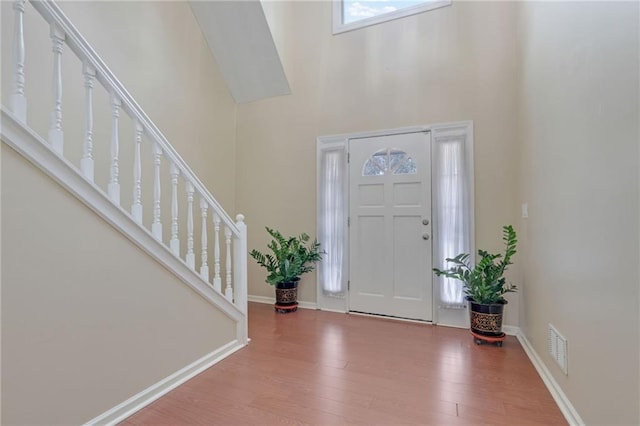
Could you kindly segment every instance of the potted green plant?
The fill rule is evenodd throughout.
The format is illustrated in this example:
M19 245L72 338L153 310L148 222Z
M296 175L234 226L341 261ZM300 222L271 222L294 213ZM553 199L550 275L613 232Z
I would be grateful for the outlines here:
M484 250L478 250L479 261L473 266L470 254L462 253L453 258L447 258L446 262L453 264L448 270L433 269L436 275L457 279L463 282L465 294L471 306L470 313L471 331L481 336L496 337L502 337L502 321L504 306L508 301L503 297L505 293L517 291L517 287L506 281L504 274L511 262L512 257L516 254L517 237L515 231L511 225L503 226L503 239L505 246L504 254L491 254Z
M297 288L302 274L312 271L325 252L321 250L320 243L316 240L310 241L310 237L305 232L296 237L284 237L279 231L266 227L266 231L273 238L267 246L272 252L265 254L255 249L249 253L259 265L265 268L268 274L265 281L269 284L276 287L276 302L275 309L279 312L291 312L297 310Z

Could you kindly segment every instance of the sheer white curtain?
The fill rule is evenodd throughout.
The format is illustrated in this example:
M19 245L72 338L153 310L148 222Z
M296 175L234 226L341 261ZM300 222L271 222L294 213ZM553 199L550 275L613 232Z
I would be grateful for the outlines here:
M465 161L473 161L466 158L465 136L458 136L438 138L434 136L434 179L435 203L437 242L435 262L437 268L444 269L449 267L444 259L454 257L460 253L469 253L471 249L471 226L472 214L470 188L471 177ZM460 281L443 277L435 277L439 286L440 304L441 308L456 308L465 306L463 287Z
M323 261L318 264L319 272L323 294L328 295L340 296L346 293L346 243L347 227L346 220L347 214L346 177L346 154L344 148L321 151L320 166L319 199L319 240L327 254L323 256Z

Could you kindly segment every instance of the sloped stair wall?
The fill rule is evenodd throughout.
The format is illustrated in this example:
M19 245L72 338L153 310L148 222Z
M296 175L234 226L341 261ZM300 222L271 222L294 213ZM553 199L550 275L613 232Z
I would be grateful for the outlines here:
M227 164L234 140L215 145L220 156L213 157L207 144L228 136L223 129L233 127L234 105L228 94L210 110L211 86L191 87L198 80L216 81L216 74L183 79L183 90L177 95L172 85L166 91L167 99L178 100L163 107L152 102L152 108L180 137L174 148L54 2L20 1L2 3L2 183L2 424L113 424L246 344L246 229L239 214L234 222L203 184L229 174L228 166L212 167L208 165ZM137 19L149 33L166 30L157 24L176 26L195 21L187 5L146 3L110 4L64 3L87 26L122 21L112 14L148 7ZM195 64L158 69L147 81L134 80L143 92L157 78L169 79L184 70L211 70L210 54L202 38L186 37L182 30L169 48L173 53L190 51L196 58ZM207 172L201 181L175 149L181 148L199 169ZM87 148L92 142L95 177L87 171ZM64 148L57 144L57 138L55 129L60 123L64 132ZM187 120L179 102L186 102L194 109ZM200 126L199 116L214 111L216 116ZM117 53L119 37L104 38ZM137 178L143 196L135 208ZM136 25L115 30L120 37ZM207 132L207 125L220 130L215 136ZM233 173L222 184L233 186ZM174 62L162 54L160 60ZM206 133L208 138L193 138ZM123 22L134 23L129 16Z

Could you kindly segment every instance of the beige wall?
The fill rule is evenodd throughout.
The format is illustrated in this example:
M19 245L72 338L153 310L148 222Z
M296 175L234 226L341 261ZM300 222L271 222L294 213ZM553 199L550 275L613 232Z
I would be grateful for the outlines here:
M3 145L2 184L2 339L2 424L79 424L95 416L235 338L235 325L64 191L22 161ZM59 2L60 6L208 188L232 215L235 210L235 106L187 2L96 2ZM51 108L52 55L48 27L28 2L25 17L26 89L29 125L46 138ZM63 124L65 135L65 156L78 166L84 127L84 91L81 62L65 47L63 54ZM97 82L94 91L94 146L96 162L96 182L106 190L111 132L108 94ZM120 115L120 175L122 207L129 211L132 199L133 121L122 111ZM11 83L11 44L13 24L12 2L2 2L2 104L8 105ZM150 228L152 189L151 142L143 138L143 178L144 222ZM162 163L164 240L169 240L169 180L167 162ZM180 183L182 254L186 246L184 181Z
M522 186L521 201L529 201L529 219L522 222L524 271L522 327L530 341L585 422L592 425L640 424L639 364L638 247L638 132L639 108L638 94L639 16L637 3L572 3L523 3L520 23L523 67L521 96ZM568 339L568 376L564 375L546 353L546 329L550 322Z
M91 419L223 345L235 339L235 323L217 310L63 189L4 144L2 148L2 333L2 424L81 424Z
M266 224L292 234L316 232L316 136L467 120L473 120L475 133L476 239L478 247L501 250L501 226L516 222L518 211L517 182L519 153L516 137L516 90L517 52L515 3L476 3L456 2L450 7L335 36L331 34L331 2L265 2L265 11L274 29L274 35L292 90L292 95L239 105L237 133L237 208L246 214L249 222L249 248L265 247L268 240L263 228ZM273 296L273 291L264 281L264 272L251 261L249 267L249 294ZM316 302L315 275L304 276L300 291L300 300ZM518 325L517 294L507 309L507 324ZM512 274L513 281L518 282L517 258Z
M507 324L520 325L587 424L639 424L639 270L635 266L640 258L638 116L638 4L630 3L455 2L449 7L341 35L331 36L331 3L319 2L264 2L264 6L292 89L292 95L244 104L235 108L186 4L155 2L93 2L63 3L64 9L182 155L230 212L239 211L247 215L250 248L263 248L268 240L263 228L267 224L288 233L315 232L315 142L316 136L473 119L475 132L476 246L499 251L501 225L514 223L522 241L510 278L524 290L507 306ZM27 95L31 101L29 110L38 131L47 132L50 57L46 26L36 30L44 45L28 38ZM552 323L569 339L569 376L564 376L546 355L546 324ZM65 65L74 76L64 85L69 111L81 111L82 93L79 65L72 62ZM265 273L249 261L249 294L272 296L274 291L263 282ZM8 53L8 3L2 2L2 53L4 70ZM315 303L315 275L304 277L299 299ZM100 148L106 153L109 135L107 123L95 131L103 135ZM10 75L2 74L2 101L6 103ZM528 202L530 217L526 221L519 218L521 202ZM64 130L80 139L81 127L69 126ZM108 116L105 94L95 94L103 109ZM28 73L41 73L45 78L38 84ZM123 159L124 180L131 167ZM130 133L130 123L123 122L123 134ZM105 167L97 174L105 183ZM32 10L27 23L36 21Z

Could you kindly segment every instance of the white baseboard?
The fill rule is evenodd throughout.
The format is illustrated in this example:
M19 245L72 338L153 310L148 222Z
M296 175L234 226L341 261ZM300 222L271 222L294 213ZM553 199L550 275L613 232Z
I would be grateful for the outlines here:
M248 295L247 299L249 302L253 302L267 304L275 304L275 297L271 297L252 295ZM316 303L302 301L298 301L298 307L300 308L317 310L318 308Z
M507 335L513 336L517 336L522 333L521 332L518 326L503 325L502 328L503 332Z
M377 317L382 317L384 316L371 315L363 313L345 311L343 310L319 308L316 303L299 301L299 307L306 309L319 309L326 312L347 313L358 315ZM253 302L267 304L275 304L275 297L271 297L254 295L248 295L248 301ZM519 327L515 326L503 325L502 330L508 335L517 336L521 333ZM403 321L408 321L420 323L429 323L424 321L415 321L402 318L384 317L390 319L395 319ZM457 328L463 328L468 329L468 325L462 326L443 324L438 324L438 325Z
M301 308L306 309L317 310L318 308L316 303L302 301L298 301L299 305L297 305ZM274 302L275 304L275 299Z
M245 346L237 340L235 340L208 354L169 376L100 415L88 421L85 425L115 425L156 400L183 383L237 351Z
M343 310L339 309L323 308L317 307L317 309L322 311L325 312L340 313L344 314L348 314L350 312Z
M253 302L267 304L274 304L275 302L275 298L273 297L260 296L252 295L248 295L247 298L248 302Z
M549 391L557 404L568 423L573 426L581 426L585 424L572 404L552 375L524 334L519 329L516 335L523 348Z

